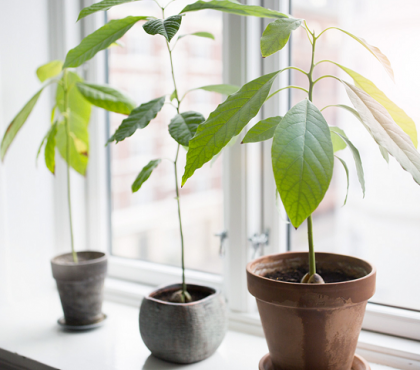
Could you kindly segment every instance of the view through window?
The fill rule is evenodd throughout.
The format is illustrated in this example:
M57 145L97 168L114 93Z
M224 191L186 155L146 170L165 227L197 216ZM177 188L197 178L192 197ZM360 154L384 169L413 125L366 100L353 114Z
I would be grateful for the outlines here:
M158 116L144 130L139 130L131 137L111 147L112 243L112 255L176 266L180 266L181 261L180 240L174 182L174 168L172 163L164 158L175 159L177 145L168 132L168 124L176 112L173 106L166 104ZM186 252L186 268L221 274L222 263L219 254L219 240L213 235L223 229L222 159L218 159L202 168L181 190L181 206ZM109 81L111 85L129 93L138 105L173 92L173 87L169 57L164 38L160 35L152 36L145 33L142 27L142 22L138 22L121 40L122 45L109 48ZM181 95L190 89L202 86L222 83L222 14L214 11L202 11L189 14L183 18L178 36L203 31L211 32L215 36L215 40L193 36L184 37L178 41L173 53L175 73L178 89ZM223 100L219 94L197 90L189 93L181 105L181 111L193 110L201 113L206 117ZM108 19L122 18L129 15L146 15L161 18L161 10L152 2L136 2L112 8L108 13ZM161 163L138 192L132 195L131 185L142 168L151 160L163 158ZM185 5L194 1L177 0L168 7L165 16L179 13ZM120 124L124 116L111 113L111 135ZM181 147L178 176L182 175L185 163L186 151ZM163 6L168 1L161 0Z
M357 119L347 112L336 108L328 108L323 112L328 124L341 127L360 151L366 179L366 195L364 199L357 178L353 159L349 149L336 153L348 163L350 174L350 189L347 205L342 207L346 190L345 171L336 159L332 184L324 200L314 215L314 234L316 251L327 251L358 256L375 264L378 270L377 281L377 292L371 301L384 304L420 310L420 297L417 279L420 256L420 188L391 156L389 165L385 162L372 138ZM416 122L420 122L420 107L419 102L420 74L417 69L420 64L420 25L416 18L420 11L420 2L413 0L394 1L390 0L293 0L293 15L297 18L304 18L317 33L330 26L337 26L362 37L379 48L390 60L395 72L396 84L392 82L376 59L358 43L338 30L328 30L317 42L316 61L331 59L358 72L372 81ZM325 78L315 86L314 102L320 109L331 104L351 104L345 93L343 86L336 80ZM307 70L310 59L310 45L303 29L293 33L293 64ZM296 232L292 227L291 236L292 250L307 250L306 222ZM350 82L350 78L330 63L322 63L316 69L316 77L326 74L335 74ZM306 97L304 93L293 91L293 105ZM293 76L296 83L304 81L306 77L295 72Z

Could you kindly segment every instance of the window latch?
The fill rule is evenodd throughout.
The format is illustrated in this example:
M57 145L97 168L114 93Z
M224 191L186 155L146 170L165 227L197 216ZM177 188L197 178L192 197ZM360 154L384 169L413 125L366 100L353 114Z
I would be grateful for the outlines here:
M225 254L224 242L228 237L228 232L225 230L218 233L214 234L214 236L219 237L220 240L219 255L222 256Z
M263 250L265 245L266 247L269 243L269 232L268 230L263 233L259 234L255 233L248 239L251 243L251 245L253 249L253 255L252 259L256 258L258 254L258 256L263 256Z

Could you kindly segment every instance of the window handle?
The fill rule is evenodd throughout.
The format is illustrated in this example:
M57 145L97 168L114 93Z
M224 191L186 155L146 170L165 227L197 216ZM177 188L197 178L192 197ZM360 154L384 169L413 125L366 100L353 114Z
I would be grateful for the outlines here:
M228 232L225 230L218 233L214 234L214 236L219 237L220 240L219 255L222 256L225 254L224 242L228 237Z
M269 243L269 232L268 230L263 233L259 234L255 233L249 238L248 239L251 243L252 249L253 247L253 255L252 259L256 258L258 251L258 256L262 256L263 254L264 246L267 246Z

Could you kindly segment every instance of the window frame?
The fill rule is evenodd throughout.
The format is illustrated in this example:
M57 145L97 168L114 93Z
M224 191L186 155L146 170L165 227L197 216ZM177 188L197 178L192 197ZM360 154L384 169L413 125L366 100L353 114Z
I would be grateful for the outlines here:
M247 292L245 264L253 259L248 238L254 233L270 230L269 243L264 249L264 254L284 252L288 250L287 225L284 221L286 217L279 217L276 205L275 186L271 172L270 141L255 145L260 153L260 165L252 169L260 174L261 182L256 197L261 201L259 219L249 213L252 201L249 196L250 182L250 174L246 167L248 146L236 145L225 150L223 169L223 187L225 203L224 210L225 229L228 233L223 264L223 276L187 269L186 273L187 281L192 283L207 284L223 290L228 300L232 325L238 329L254 333L261 330L259 319L255 319L255 299ZM84 188L84 196L77 198L85 201L86 223L86 244L88 248L110 252L110 222L107 216L110 211L108 192L110 174L107 164L109 157L109 149L104 148L109 123L105 112L94 108L90 126L91 152L88 170ZM223 44L224 82L241 85L256 73L260 75L279 69L289 64L290 47L272 58L268 58L251 68L250 62L260 46L245 37L263 29L268 20L240 17L223 13L224 21L224 40ZM407 309L390 307L368 302L362 329L416 340L420 340L420 312ZM109 277L123 281L133 282L154 287L179 280L181 269L177 267L161 265L149 262L126 259L109 255ZM106 83L106 53L99 53L95 58L87 63L84 68L85 78L94 83ZM263 106L260 117L284 114L288 110L290 98L289 92L284 91ZM292 0L246 0L247 4L256 5L291 13ZM103 25L105 20L103 14L97 13L83 19L81 27L83 37ZM57 207L58 225L66 221L66 207ZM285 71L275 83L284 86L290 82L290 73ZM84 0L77 4L81 8L92 4L96 0ZM61 193L65 186L64 181L56 181L57 192ZM60 26L53 27L59 30Z

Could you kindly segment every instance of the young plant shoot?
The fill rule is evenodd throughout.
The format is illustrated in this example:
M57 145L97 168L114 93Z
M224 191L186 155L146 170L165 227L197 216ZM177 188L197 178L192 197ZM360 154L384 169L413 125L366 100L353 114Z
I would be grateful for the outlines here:
M50 126L41 143L36 158L38 158L43 147L46 166L52 174L55 174L55 157L56 147L66 163L67 181L67 194L71 250L74 263L78 262L77 254L74 245L71 200L70 171L70 166L77 172L84 176L86 171L89 153L89 142L88 127L91 111L91 105L78 91L75 84L84 81L76 72L63 68L63 62L59 60L54 60L38 68L36 72L39 80L43 84L41 88L26 104L10 123L2 139L0 150L0 156L3 161L9 147L24 124L35 106L41 94L48 85L56 85L55 103L52 109Z
M415 123L404 111L395 104L371 81L350 69L330 60L323 60L316 62L316 49L318 44L325 41L322 37L325 32L343 32L360 44L381 63L390 77L394 78L390 62L382 52L362 39L340 28L330 27L316 35L302 19L279 18L268 25L261 37L261 51L263 57L267 57L282 49L287 43L293 30L302 27L306 32L312 52L309 72L293 66L257 78L247 83L237 92L229 96L208 118L190 141L185 170L182 180L182 186L201 167L221 151L231 139L238 135L259 111L264 103L281 90L293 88L307 92L307 98L298 103L287 112L284 117L270 117L255 124L244 137L243 143L251 143L272 139L272 167L277 188L286 211L293 226L297 229L306 219L308 228L309 260L309 272L302 278L302 283L324 283L322 277L317 274L313 238L312 215L324 197L332 179L335 152L348 147L351 151L356 164L357 174L364 195L365 189L364 176L360 154L343 130L328 125L321 112L328 107L336 107L349 111L359 120L375 141L386 161L390 153L420 185L420 156L417 150L417 133ZM330 105L319 110L313 103L316 85L326 78L333 78L342 84L354 107L343 105ZM300 86L287 86L269 95L273 83L279 74L290 69L296 70L307 77L309 84L308 90ZM324 75L314 81L313 72L320 63L328 63L336 65L353 79L354 85L333 75ZM348 169L343 159L336 157L344 167L348 178Z
M146 128L161 110L165 103L170 104L175 109L175 115L170 122L168 129L169 134L177 143L175 156L172 161L174 168L174 182L177 205L181 248L182 289L174 294L171 300L175 302L187 302L192 300L186 288L185 275L184 244L178 176L178 161L182 146L189 149L190 142L205 119L201 113L190 111L182 111L181 107L186 95L192 91L200 89L206 91L229 95L236 92L239 88L235 86L223 84L204 86L191 89L181 94L177 87L176 74L176 67L173 61L173 53L178 42L182 42L183 37L201 37L215 39L211 33L202 31L176 37L186 13L206 9L211 9L241 15L247 15L272 18L287 18L284 14L257 6L251 6L243 5L235 1L198 1L185 7L180 14L167 16L168 9L176 0L168 0L164 6L157 0L152 0L161 10L162 17L158 19L151 16L129 16L122 19L111 20L102 27L86 37L77 47L68 52L64 67L77 67L92 58L100 51L110 46L123 36L136 22L144 21L143 28L148 35L163 37L165 41L170 63L173 91L163 96L142 104L135 108L121 113L129 115L122 122L108 142L120 142L134 134L137 130ZM125 103L117 97L109 100L104 99L106 92L95 85L83 83L79 83L78 88L85 98L95 105L113 112L113 106ZM153 159L142 169L132 185L132 191L136 193L150 176L155 168L161 163L161 159ZM113 6L129 2L134 0L126 0L112 1L104 0L82 10L79 16L79 20L98 11L108 10Z

